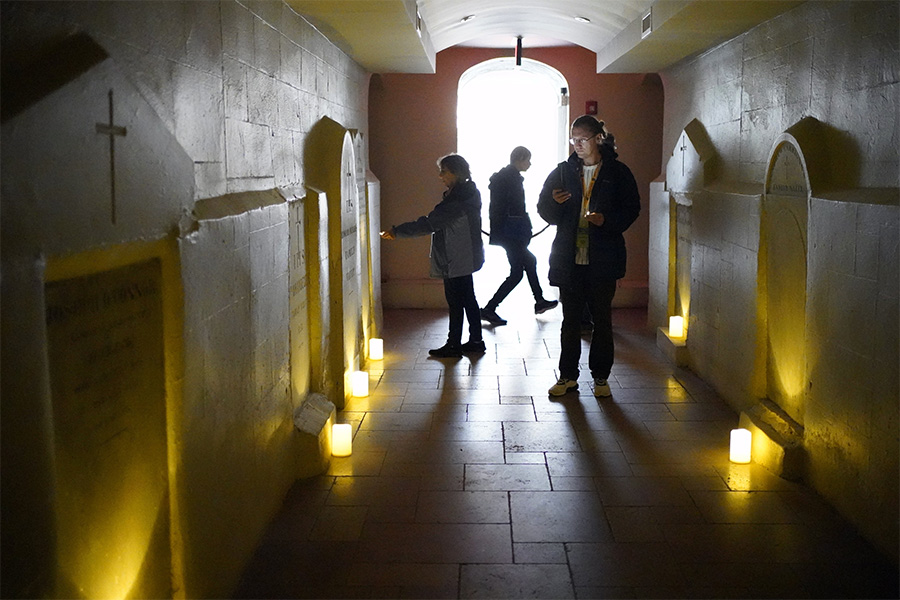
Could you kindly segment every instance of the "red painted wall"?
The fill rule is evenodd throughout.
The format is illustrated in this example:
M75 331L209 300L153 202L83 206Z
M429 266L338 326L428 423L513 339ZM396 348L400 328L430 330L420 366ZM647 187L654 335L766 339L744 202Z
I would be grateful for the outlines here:
M370 163L372 172L381 180L382 223L385 227L425 214L440 198L443 187L437 177L436 158L456 150L457 88L460 76L469 68L486 60L512 55L513 49L489 49L456 47L437 53L436 74L382 74L371 77L369 96ZM661 81L656 74L596 74L595 54L581 47L526 49L525 56L556 68L568 80L570 99L570 122L583 113L586 100L596 100L599 108L598 115L615 135L621 160L633 170L642 196L642 215L627 233L629 265L624 285L646 289L648 232L647 205L650 184L662 171L660 152L662 134L664 97ZM427 278L428 239L423 237L402 244L382 244L382 278L389 287L391 279ZM503 123L500 127L515 125Z

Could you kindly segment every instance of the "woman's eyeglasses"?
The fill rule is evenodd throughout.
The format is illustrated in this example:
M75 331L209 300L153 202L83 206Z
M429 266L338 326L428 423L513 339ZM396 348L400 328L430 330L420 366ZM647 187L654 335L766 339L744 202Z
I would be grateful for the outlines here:
M585 144L596 137L597 135L586 138L571 138L568 140L571 145L576 146Z

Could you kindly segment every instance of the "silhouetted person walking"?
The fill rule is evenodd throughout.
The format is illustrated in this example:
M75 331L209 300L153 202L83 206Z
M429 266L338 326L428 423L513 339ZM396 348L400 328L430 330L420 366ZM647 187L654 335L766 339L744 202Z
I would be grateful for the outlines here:
M489 244L503 247L506 252L510 268L510 274L501 284L494 295L481 311L481 318L495 326L508 323L496 313L497 307L511 292L526 274L535 301L534 310L536 315L557 307L558 301L544 299L536 268L536 258L528 249L532 234L532 225L526 210L522 173L531 167L531 153L526 147L518 146L511 151L510 164L492 175L490 179L490 200L489 211L491 227Z

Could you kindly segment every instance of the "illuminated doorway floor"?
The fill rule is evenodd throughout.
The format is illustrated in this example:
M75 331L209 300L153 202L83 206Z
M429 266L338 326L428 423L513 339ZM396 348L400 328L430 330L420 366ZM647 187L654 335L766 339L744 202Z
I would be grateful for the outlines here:
M613 397L598 400L591 396L588 371L583 366L579 392L553 400L545 391L556 381L560 309L534 317L524 281L517 290L526 300L501 304L509 325L484 329L487 354L455 360L428 359L427 350L445 342L447 318L444 310L389 310L385 313L383 370L371 369L371 396L353 400L337 419L354 425L353 456L333 460L327 474L296 483L248 566L236 596L252 598L898 598L898 573L809 488L780 479L758 465L734 465L728 462L729 431L739 418L716 394L688 372L674 369L656 349L643 309L614 310L617 359L610 381Z

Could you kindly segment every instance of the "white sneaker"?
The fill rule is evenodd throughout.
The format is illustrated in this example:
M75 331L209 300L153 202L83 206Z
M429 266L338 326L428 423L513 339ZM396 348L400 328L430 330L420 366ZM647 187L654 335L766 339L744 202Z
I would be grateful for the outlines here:
M577 381L563 378L560 378L557 383L548 390L549 395L554 396L561 396L567 393L568 391L577 389L578 387Z
M595 379L593 386L593 393L595 397L611 397L611 390L606 379Z

